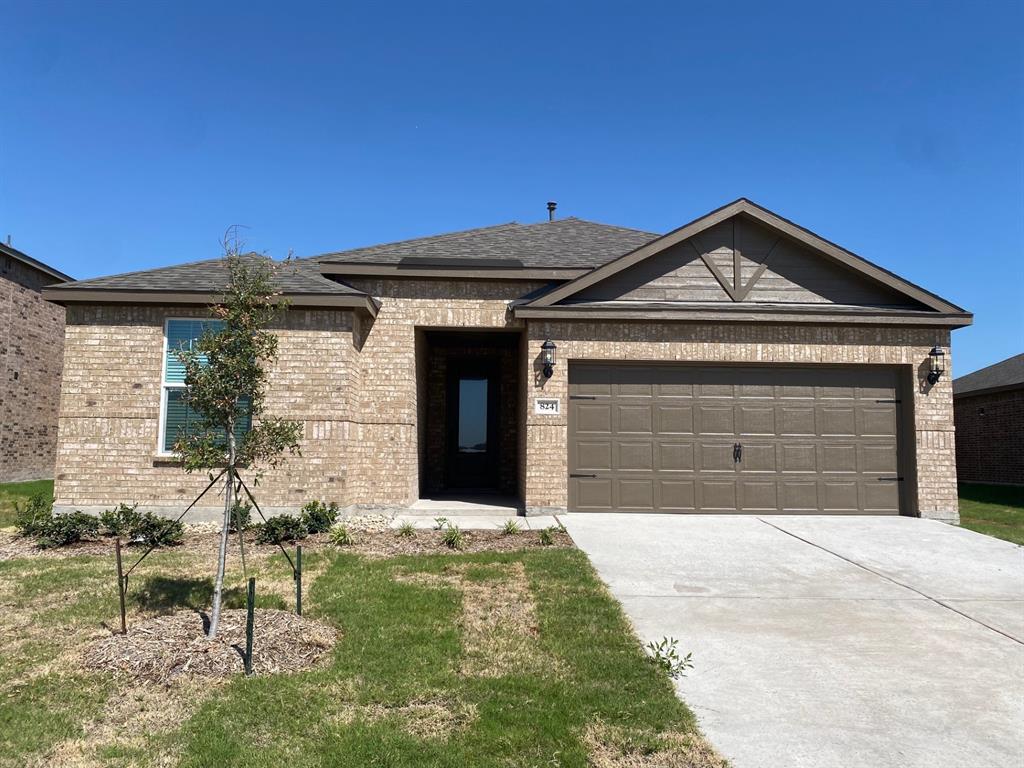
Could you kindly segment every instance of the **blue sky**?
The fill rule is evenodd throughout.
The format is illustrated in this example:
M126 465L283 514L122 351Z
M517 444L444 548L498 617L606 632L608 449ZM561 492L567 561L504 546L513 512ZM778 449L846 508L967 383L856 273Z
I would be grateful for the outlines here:
M0 77L0 238L10 233L13 245L79 278L217 256L219 237L230 223L247 225L247 245L277 257L303 255L513 220L542 221L547 199L559 200L559 213L662 232L744 195L977 313L975 326L954 334L954 373L964 373L1024 350L1024 150L1022 3L696 3L350 3L61 3L0 0L4 47Z

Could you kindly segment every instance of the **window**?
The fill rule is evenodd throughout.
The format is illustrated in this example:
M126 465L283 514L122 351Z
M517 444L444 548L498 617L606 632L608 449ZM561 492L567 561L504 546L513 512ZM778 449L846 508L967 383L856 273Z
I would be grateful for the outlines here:
M167 319L165 329L164 370L163 376L160 442L160 453L170 453L180 433L188 434L198 417L187 407L184 399L185 385L185 368L175 353L182 349L191 349L207 329L216 330L224 325L219 320ZM251 425L251 418L248 414L237 422L235 432L236 441L248 432Z

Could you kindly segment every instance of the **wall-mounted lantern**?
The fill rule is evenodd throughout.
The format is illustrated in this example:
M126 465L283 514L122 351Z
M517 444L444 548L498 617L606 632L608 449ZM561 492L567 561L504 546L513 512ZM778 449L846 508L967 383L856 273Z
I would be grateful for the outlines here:
M930 367L927 376L927 380L929 384L933 385L937 383L945 371L945 352L941 346L934 346L929 353L929 359Z
M556 361L556 345L549 338L541 344L541 359L543 366L543 374L545 378L549 378L553 375L553 371Z

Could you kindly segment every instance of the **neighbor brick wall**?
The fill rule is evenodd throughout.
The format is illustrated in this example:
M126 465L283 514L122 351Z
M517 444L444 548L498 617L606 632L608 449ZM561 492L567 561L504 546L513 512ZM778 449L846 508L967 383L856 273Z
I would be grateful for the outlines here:
M1024 485L1024 388L1007 391L960 396L954 399L954 412L956 428L956 456L957 474L960 482Z
M205 474L186 475L180 467L158 455L165 318L209 316L204 309L131 306L74 306L68 309L55 495L57 505L64 507L108 506L122 501L182 509L206 486ZM262 507L295 507L313 498L349 504L349 445L358 438L360 426L348 420L358 388L350 311L292 309L274 329L279 338L279 358L270 372L266 402L267 414L298 420L303 424L302 457L288 457L277 469L267 471L257 492ZM217 500L211 496L199 506L216 506Z
M39 290L55 281L52 277L8 256L0 255L0 483L53 477L56 447L64 326L64 308L43 300Z
M626 360L783 363L794 364L879 364L903 366L900 377L913 388L914 446L910 446L916 466L916 487L912 492L915 508L907 513L951 521L958 520L953 417L950 376L943 377L933 388L921 383L927 370L928 351L936 344L949 345L949 331L908 328L665 323L605 323L529 321L527 331L528 354L523 362L530 389L526 402L526 443L525 504L529 510L565 509L567 502L567 473L568 363L573 360ZM550 380L539 376L539 346L547 337L556 342L559 361ZM562 399L561 416L533 415L532 398L543 395Z

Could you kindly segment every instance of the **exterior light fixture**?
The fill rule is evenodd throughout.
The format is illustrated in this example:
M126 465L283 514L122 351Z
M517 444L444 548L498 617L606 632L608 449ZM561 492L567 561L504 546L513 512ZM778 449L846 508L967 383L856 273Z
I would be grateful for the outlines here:
M549 378L553 375L553 371L556 360L556 345L549 338L541 344L541 360L543 364L543 374L545 378Z
M929 353L930 363L930 368L927 376L927 380L929 384L933 385L937 383L945 371L945 352L941 346L934 346Z

